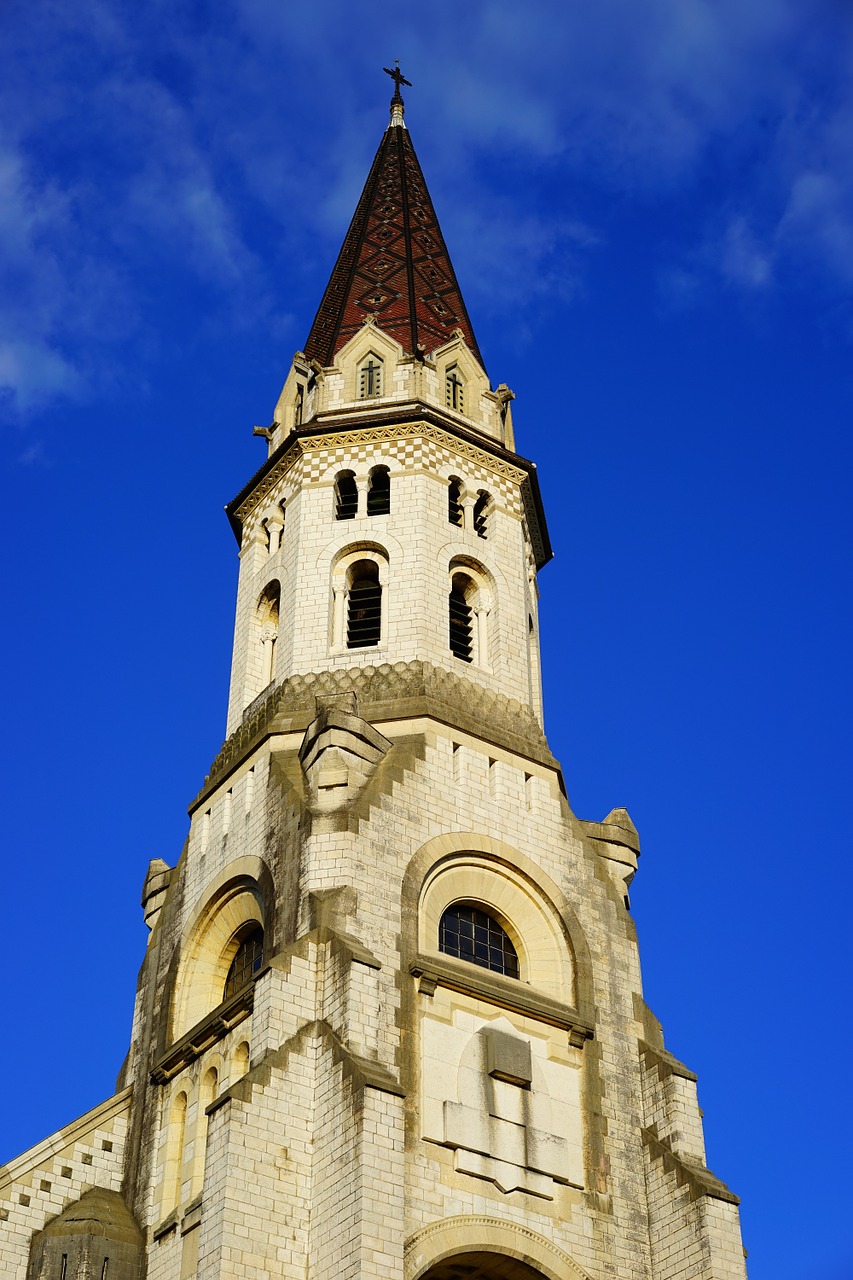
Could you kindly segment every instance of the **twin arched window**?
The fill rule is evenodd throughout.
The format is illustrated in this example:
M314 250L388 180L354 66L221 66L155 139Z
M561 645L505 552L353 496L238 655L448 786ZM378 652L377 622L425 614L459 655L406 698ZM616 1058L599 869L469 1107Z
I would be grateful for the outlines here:
M439 951L515 979L519 977L518 955L508 934L496 918L480 908L470 904L456 903L447 908L442 915L439 924Z
M465 505L463 501L465 492L463 483L457 476L450 476L448 483L448 523L463 529L466 525ZM490 519L493 507L492 499L489 492L482 489L478 491L471 515L474 531L479 538L487 539L489 535Z
M389 467L379 464L371 470L368 481L366 509L368 516L384 515L390 513L390 497L391 489ZM358 483L354 472L347 470L336 475L334 489L335 513L336 520L354 519L358 515L359 501Z

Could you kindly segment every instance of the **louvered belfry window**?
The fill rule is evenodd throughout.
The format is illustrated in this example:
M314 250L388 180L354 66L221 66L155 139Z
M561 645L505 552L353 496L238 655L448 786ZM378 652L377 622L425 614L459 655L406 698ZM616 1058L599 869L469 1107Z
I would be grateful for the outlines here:
M335 516L337 520L353 519L357 516L358 500L358 491L354 474L350 471L345 471L338 475L335 482Z
M227 999L234 995L256 976L262 966L263 958L264 934L263 928L257 926L243 937L229 969L224 988L223 999Z
M454 656L466 662L471 663L473 656L472 610L466 599L464 587L460 582L454 580L449 597L449 645Z
M478 537L485 539L488 537L488 532L491 498L488 492L480 490L474 507L473 516L474 529Z
M371 561L361 561L354 566L351 572L348 600L347 633L347 648L352 649L379 645L381 636L381 601L382 589L379 579L377 565Z
M448 519L451 524L457 527L463 527L462 489L460 481L456 477L451 477L448 486Z
M497 920L481 909L467 904L455 904L445 910L439 923L439 950L445 954L451 955L512 978L519 978L519 963L517 953L507 933Z
M390 513L390 476L389 469L384 466L377 466L370 473L367 501L367 516L381 515Z

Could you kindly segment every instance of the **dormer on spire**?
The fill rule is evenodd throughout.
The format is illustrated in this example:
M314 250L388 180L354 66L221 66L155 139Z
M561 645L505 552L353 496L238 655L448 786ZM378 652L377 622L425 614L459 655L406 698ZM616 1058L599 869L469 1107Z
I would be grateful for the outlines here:
M411 83L401 73L399 67L399 60L395 60L395 66L394 71L386 67L382 69L395 81L395 91L391 101L391 111L390 126L405 127L404 120L404 102L400 92L401 83L411 87Z
M395 64L395 69L383 68L395 82L390 125L386 128L341 250L304 347L305 354L326 369L334 364L336 356L372 314L377 327L399 342L408 356L423 360L444 345L458 332L480 366L484 365L427 187L404 121L400 85L411 85Z

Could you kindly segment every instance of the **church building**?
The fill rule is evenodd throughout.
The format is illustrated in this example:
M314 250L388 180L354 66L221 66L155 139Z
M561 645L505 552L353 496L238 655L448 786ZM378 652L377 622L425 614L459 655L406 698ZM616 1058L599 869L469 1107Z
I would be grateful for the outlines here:
M190 834L176 866L151 862L141 898L150 937L138 983L130 1048L113 1096L0 1169L0 1277L4 1280L744 1280L737 1197L706 1168L695 1074L665 1047L661 1027L644 1000L628 890L639 859L639 836L624 808L594 822L576 818L542 729L537 575L552 555L534 465L516 450L510 387L491 384L405 121L397 69L390 119L303 349L295 355L265 436L269 456L226 509L239 547L239 581L226 739L190 808Z

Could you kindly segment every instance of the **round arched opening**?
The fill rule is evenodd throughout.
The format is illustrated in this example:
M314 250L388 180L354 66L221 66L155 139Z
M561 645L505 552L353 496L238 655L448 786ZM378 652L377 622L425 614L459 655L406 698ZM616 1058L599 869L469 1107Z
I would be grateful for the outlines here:
M492 1252L478 1251L458 1255L452 1258L446 1259L430 1268L419 1280L546 1280L541 1271L520 1260Z

